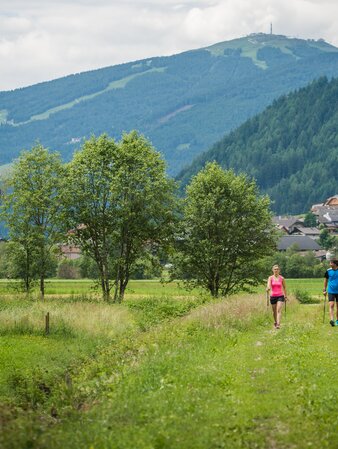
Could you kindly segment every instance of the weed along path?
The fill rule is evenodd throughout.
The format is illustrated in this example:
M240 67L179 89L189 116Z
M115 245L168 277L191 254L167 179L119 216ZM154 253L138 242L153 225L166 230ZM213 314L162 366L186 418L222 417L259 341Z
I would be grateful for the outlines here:
M5 441L4 448L33 447L37 449L53 448L120 449L217 449L221 448L274 449L337 448L338 434L337 346L338 329L322 323L322 306L293 304L288 307L287 317L280 330L272 330L272 319L264 310L264 301L254 294L199 306L182 317L172 308L174 319L145 329L142 333L119 342L74 376L72 390L58 392L39 409L17 420L18 427L11 443ZM154 310L150 316L154 323Z

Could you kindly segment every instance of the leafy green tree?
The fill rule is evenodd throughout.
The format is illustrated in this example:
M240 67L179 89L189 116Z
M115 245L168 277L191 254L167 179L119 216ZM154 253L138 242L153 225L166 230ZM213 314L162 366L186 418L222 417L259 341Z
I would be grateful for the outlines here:
M305 227L316 227L317 225L317 220L316 215L311 212L307 212L304 218L304 223Z
M323 248L327 250L332 249L336 247L338 247L338 238L335 236L331 235L328 229L324 228L320 230L319 243Z
M293 245L286 251L278 251L273 255L265 259L264 263L266 272L269 272L274 264L278 264L281 269L281 274L287 278L315 278L322 277L328 265L327 262L323 262L318 259L312 251L308 251L304 254L299 254L299 249L298 245Z
M34 248L29 239L25 240L8 242L7 247L7 264L6 277L9 279L18 279L21 281L18 288L28 294L29 294L36 283L37 273L35 262L36 253L34 255Z
M112 286L114 286L113 301L122 301L126 287L136 261L148 252L156 252L159 247L169 243L173 230L175 203L173 194L175 185L165 174L165 165L159 154L144 137L134 131L129 134L125 134L118 144L104 135L97 138L92 137L74 157L68 168L68 186L65 196L65 209L66 221L72 230L70 237L74 243L80 245L83 253L88 255L97 263L104 300L110 300Z
M0 245L0 279L6 278L8 275L8 244L5 242L1 242Z
M57 277L60 279L78 279L81 277L81 273L79 264L78 260L76 260L62 259L61 261L60 259L57 269Z
M152 146L149 141L135 131L128 134L124 134L117 148L114 176L112 186L117 220L114 238L115 244L115 251L113 261L115 276L115 285L114 300L119 302L123 299L126 288L132 272L138 260L145 257L149 253L154 256L165 247L169 247L173 236L176 222L175 216L176 204L174 193L176 187L174 182L166 175L165 164L160 155Z
M45 288L45 278L50 272L53 262L53 253L55 244L60 240L59 216L60 212L60 194L62 189L63 175L63 167L59 155L55 153L50 153L42 145L38 144L29 151L24 151L14 164L8 182L8 189L3 199L2 208L2 215L8 228L10 241L16 246L12 252L13 258L12 263L18 265L16 272L24 280L25 290L29 291L32 278L39 278L40 294L44 298Z
M82 255L78 260L78 263L80 271L80 277L83 278L87 278L95 280L95 279L99 279L99 274L97 265L94 260L90 256L86 255Z
M66 177L67 181L63 194L64 214L64 221L69 231L69 239L74 244L80 246L83 254L88 256L96 262L103 297L106 301L110 298L112 271L110 264L110 257L112 253L117 219L116 214L115 199L111 187L113 181L114 169L117 147L116 143L105 134L97 138L93 137L85 142L80 151L75 153L72 161L68 164Z
M181 276L192 286L199 286L209 290L212 296L226 295L256 285L263 280L263 276L258 267L258 261L272 252L275 248L275 237L269 209L269 199L265 197L259 197L255 182L249 180L243 175L236 176L232 171L224 171L216 162L209 163L192 180L187 189L187 196L185 202L183 224L183 236L179 239L180 247L179 256L176 261Z
M291 255L290 255L287 260L285 276L292 278L308 278L312 277L313 273L313 271L312 267L308 266L304 257L305 256L295 253Z

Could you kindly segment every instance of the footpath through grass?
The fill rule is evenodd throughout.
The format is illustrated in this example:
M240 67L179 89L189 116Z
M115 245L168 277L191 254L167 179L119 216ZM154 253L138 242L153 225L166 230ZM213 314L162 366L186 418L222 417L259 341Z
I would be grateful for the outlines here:
M67 448L110 449L135 448L140 449L273 448L284 449L288 448L335 447L338 441L337 386L337 329L322 323L322 305L288 305L287 317L279 331L273 330L270 314L265 313L262 297L252 295L200 306L184 316L191 308L191 304L177 310L174 305L159 307L159 322L163 323L154 327L155 306L154 301L130 308L137 322L142 323L143 333L122 338L87 362L74 374L71 385L62 385L40 406L24 415L19 413L14 421L7 425L7 437L0 441L4 448Z

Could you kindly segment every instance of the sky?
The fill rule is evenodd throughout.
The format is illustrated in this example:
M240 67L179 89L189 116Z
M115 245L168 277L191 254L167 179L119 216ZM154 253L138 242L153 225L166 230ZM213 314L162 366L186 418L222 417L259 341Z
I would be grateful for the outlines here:
M273 27L273 33L308 39L323 39L338 47L338 0L65 0L0 0L0 90L10 90L80 72L156 56L166 56L259 32L270 33L270 22Z

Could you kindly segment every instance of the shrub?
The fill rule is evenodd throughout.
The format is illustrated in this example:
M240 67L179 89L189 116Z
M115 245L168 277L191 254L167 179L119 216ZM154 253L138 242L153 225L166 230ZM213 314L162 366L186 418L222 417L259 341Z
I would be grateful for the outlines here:
M312 296L306 291L300 290L298 289L294 291L294 294L297 300L302 304L315 304L320 302L320 300Z
M60 279L78 279L81 277L79 265L76 261L67 259L64 259L59 262L57 276Z

